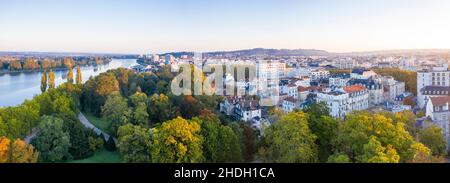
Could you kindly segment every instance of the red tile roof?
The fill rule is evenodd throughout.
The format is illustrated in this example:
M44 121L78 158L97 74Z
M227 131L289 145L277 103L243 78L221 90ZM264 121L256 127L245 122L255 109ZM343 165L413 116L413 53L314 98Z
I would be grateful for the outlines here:
M361 91L365 90L365 87L360 85L353 85L351 86L347 86L343 88L345 92L346 91L348 93L352 93Z
M434 106L445 106L448 102L450 105L450 96L446 96L444 97L432 97L430 98L433 105Z

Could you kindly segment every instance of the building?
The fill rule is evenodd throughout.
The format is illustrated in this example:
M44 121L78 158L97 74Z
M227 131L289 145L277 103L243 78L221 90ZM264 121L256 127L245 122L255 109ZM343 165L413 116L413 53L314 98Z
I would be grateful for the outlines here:
M231 116L237 119L238 120L246 121L257 120L261 119L261 108L258 100L255 100L251 98L239 96L228 96L224 98L224 99L220 104L220 111L225 114L229 116Z
M384 101L384 88L382 84L377 82L376 80L370 79L353 79L348 82L349 85L361 85L368 89L369 93L369 106L371 107L379 105L383 103Z
M419 71L417 73L417 85L418 105L420 108L424 108L426 103L426 97L421 94L425 91L424 88L428 86L446 87L450 87L450 72L448 69L448 64L444 64L444 66L442 67L433 67L432 69Z
M283 100L282 108L285 113L289 113L293 111L295 109L300 107L300 105L299 100L298 100L293 97L287 97L287 98Z
M342 59L337 59L333 61L333 66L339 69L353 69L351 68L355 67L355 60L351 58L340 58Z
M335 75L331 77L328 79L329 83L328 83L330 87L342 87L347 86L347 82L349 82L351 78L350 79L350 74L338 74L340 75Z
M320 102L324 102L330 110L330 116L342 118L352 111L365 110L369 108L369 92L364 86L360 85L353 85L351 86L346 86L341 89L337 89L333 91L325 91L317 93L316 101L320 103Z
M369 78L377 76L377 75L374 71L366 69L353 69L351 75L350 73L351 77L351 78L356 79L369 79Z
M450 87L448 86L425 86L420 90L420 94L418 94L418 105L422 107L420 108L424 108L426 103L430 98L435 97L441 97L450 96Z
M261 119L261 109L259 103L259 101L253 100L246 100L244 101L240 101L235 104L234 110L234 114L236 118L242 121L248 121L248 122L254 119Z
M405 93L405 84L404 82L396 81L393 77L389 76L384 76L386 77L381 77L381 83L383 84L384 88L384 100L393 101L395 101L395 98L400 95L404 93Z
M330 74L331 73L327 70L321 69L316 69L318 70L314 70L310 71L309 78L310 76L311 81L318 81L322 79L325 79L329 78Z
M449 128L450 118L450 99L449 95L444 97L433 97L428 100L426 106L426 116L431 118L433 122L434 123L443 129L445 139L449 142L450 142Z

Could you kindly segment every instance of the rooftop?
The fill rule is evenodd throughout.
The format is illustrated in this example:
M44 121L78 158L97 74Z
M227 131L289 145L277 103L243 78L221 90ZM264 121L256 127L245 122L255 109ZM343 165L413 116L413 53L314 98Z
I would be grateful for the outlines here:
M360 85L354 85L350 86L347 86L343 88L345 92L350 93L358 92L362 91L366 89L364 86Z

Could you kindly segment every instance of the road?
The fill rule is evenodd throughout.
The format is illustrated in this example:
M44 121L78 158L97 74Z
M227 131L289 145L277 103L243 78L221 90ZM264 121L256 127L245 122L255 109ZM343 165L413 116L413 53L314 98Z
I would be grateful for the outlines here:
M78 115L79 121L87 128L91 129L98 135L103 134L103 135L106 141L107 140L108 140L110 136L110 135L104 132L91 123L81 112ZM112 139L114 140L116 144L117 143L117 139L115 138Z

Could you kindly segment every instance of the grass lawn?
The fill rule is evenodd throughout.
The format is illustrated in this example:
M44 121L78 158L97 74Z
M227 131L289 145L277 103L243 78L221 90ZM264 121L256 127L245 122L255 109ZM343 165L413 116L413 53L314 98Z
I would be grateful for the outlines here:
M120 163L122 162L119 155L117 151L115 152L111 152L104 150L100 150L102 151L97 151L94 155L88 158L82 160L78 160L68 161L65 163Z
M90 113L83 113L88 120L95 126L104 132L108 134L113 134L109 128L109 122L101 118L99 118L94 115Z

